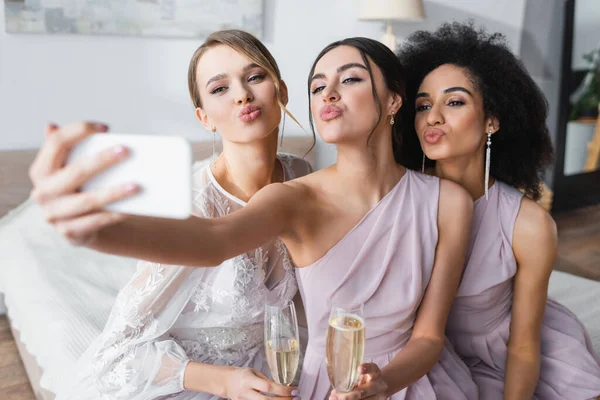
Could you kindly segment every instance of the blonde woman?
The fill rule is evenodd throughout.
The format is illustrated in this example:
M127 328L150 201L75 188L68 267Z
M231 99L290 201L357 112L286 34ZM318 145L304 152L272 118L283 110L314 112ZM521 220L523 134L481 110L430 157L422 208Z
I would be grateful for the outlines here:
M268 399L261 391L291 398L296 394L294 387L284 387L270 380L263 347L263 309L267 299L291 300L297 291L293 267L287 251L280 240L273 240L242 255L214 263L215 267L195 268L140 261L135 274L119 294L104 330L78 362L74 382L58 394L58 399L186 399ZM204 218L221 217L242 209L258 190L271 183L285 181L308 174L312 168L305 160L286 154L277 154L278 131L282 110L286 112L287 90L275 61L263 44L250 34L240 31L230 30L213 33L192 57L189 69L189 88L197 117L206 128L222 136L223 152L218 158L197 164L193 175L194 215ZM48 126L48 144L30 170L35 186L52 184L51 171L40 167L55 149L92 131L107 130L103 125L81 124L62 127ZM44 204L56 210L86 201L85 194L73 193L59 199L45 199ZM87 212L86 219L125 218L114 214ZM125 148L104 154L115 162L127 154ZM184 242L194 242L194 237L179 237ZM109 197L127 192L112 191Z

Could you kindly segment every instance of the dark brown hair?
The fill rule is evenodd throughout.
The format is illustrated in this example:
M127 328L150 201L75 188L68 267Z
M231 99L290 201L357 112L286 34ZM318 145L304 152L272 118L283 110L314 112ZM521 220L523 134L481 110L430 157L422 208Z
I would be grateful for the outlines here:
M358 50L365 64L371 80L372 91L378 114L378 120L368 137L367 142L382 119L382 105L376 91L373 75L368 58L370 58L373 62L381 71L386 85L389 90L400 95L404 103L406 96L406 87L403 68L400 62L392 51L386 46L380 42L372 39L361 37L353 37L334 42L323 49L314 61L308 77L308 96L311 97L310 84L317 63L324 55L333 49L342 46L349 46ZM399 112L394 115L395 124L392 127L392 146L395 154L399 150L400 142L400 123L401 113ZM314 136L314 125L309 106L309 122Z

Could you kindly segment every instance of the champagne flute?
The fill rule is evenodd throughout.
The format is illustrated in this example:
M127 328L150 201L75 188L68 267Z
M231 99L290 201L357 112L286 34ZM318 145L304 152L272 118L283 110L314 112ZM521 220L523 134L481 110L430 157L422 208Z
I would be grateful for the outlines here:
M292 384L297 372L299 361L299 344L298 325L294 303L288 300L282 305L265 305L265 343L266 357L273 380L282 385L288 386Z
M365 342L365 326L363 312L363 306L362 304L357 307L349 309L345 309L340 307L332 307L330 314L326 340L326 362L329 379L332 386L338 393L343 393L351 391L358 382L360 375L358 371L359 366L363 362Z

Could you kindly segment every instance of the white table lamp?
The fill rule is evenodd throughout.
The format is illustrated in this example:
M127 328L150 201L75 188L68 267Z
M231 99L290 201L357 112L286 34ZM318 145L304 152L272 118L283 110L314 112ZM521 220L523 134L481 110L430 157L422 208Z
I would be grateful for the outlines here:
M386 33L381 37L380 41L390 48L392 51L396 51L396 38L392 31L392 21L412 21L414 22L421 21L425 18L425 14L422 0L360 0L360 9L359 20L372 21L385 21L387 25Z

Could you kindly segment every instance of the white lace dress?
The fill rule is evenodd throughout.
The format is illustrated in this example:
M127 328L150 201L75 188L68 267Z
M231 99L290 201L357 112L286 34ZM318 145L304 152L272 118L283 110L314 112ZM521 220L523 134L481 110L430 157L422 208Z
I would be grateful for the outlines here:
M218 399L214 395L183 390L183 375L189 361L254 368L270 376L264 356L263 339L263 311L265 303L271 299L292 299L297 290L293 265L282 242L277 240L251 252L226 261L218 267L198 268L166 265L140 261L136 273L118 295L104 330L86 351L77 363L76 376L67 378L56 400L131 399L147 400L159 398L178 399ZM245 206L244 202L225 191L214 178L207 160L194 165L194 215L210 218L226 215ZM311 172L310 164L298 157L279 153L278 158L283 166L285 181Z

